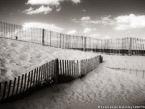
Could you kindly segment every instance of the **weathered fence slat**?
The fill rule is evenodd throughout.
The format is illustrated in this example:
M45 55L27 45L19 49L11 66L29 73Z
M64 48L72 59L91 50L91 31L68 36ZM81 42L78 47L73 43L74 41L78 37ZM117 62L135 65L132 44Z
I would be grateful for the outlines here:
M12 80L9 81L8 89L7 98L10 96L11 86Z
M54 77L53 76L51 72L51 62L49 62L49 72L48 70L49 73L49 79L52 79L50 77Z
M1 100L2 90L1 92L2 86L1 85L2 85L0 81L0 100Z
M15 90L16 84L16 78L14 78L13 86L12 93L12 98L15 94Z
M62 68L61 67L61 60L58 60L59 72L58 76L59 74L60 76Z
M57 59L55 60L56 72L56 83L58 83L59 71L59 60Z
M35 68L34 71L34 85L32 86L36 86L37 82L36 80L37 72L37 68Z
M71 75L73 78L73 72L74 74L73 69L73 61L71 59L70 64Z
M65 61L64 60L60 60L62 61L62 66L63 72L62 70L62 75L64 75L65 71Z
M45 81L47 81L47 62L44 67L45 77Z
M42 67L40 65L39 70L39 82L41 85L42 77Z
M38 75L37 76L37 84L40 85L40 79L41 75L40 74L40 66L37 70Z
M24 92L26 90L27 80L27 73L25 73L24 80L24 87L22 92Z
M30 82L30 79L31 75L29 71L28 75L27 84L26 90L28 90L30 85L29 86Z
M5 81L4 84L4 88L2 98L2 100L6 100L5 99L7 93L6 92L7 85L7 81Z
M20 88L20 92L21 94L23 87L23 85L24 73L21 78L21 83Z
M16 93L17 96L19 93L19 88L20 80L20 76L18 76L17 80L17 84Z

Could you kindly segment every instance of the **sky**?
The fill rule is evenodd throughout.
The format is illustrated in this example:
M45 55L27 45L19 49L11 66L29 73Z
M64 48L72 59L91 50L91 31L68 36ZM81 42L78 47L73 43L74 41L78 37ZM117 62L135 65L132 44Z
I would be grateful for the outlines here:
M25 27L33 27L44 28L50 30L67 34L77 35L82 36L86 36L96 38L115 38L130 37L134 37L145 38L145 0L0 0L0 21L7 22L15 24L23 25Z

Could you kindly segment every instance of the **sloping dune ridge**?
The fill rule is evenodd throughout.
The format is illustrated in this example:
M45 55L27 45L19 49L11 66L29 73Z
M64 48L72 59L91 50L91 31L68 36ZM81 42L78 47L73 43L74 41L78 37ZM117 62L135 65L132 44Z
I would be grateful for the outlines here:
M0 38L0 81L9 80L14 78L25 73L27 73L38 66L45 64L45 63L57 58L61 59L76 60L85 59L93 57L97 55L98 54L92 53L86 52L86 53L81 51L75 50L67 50L63 49L44 46L37 44L18 41L7 39Z

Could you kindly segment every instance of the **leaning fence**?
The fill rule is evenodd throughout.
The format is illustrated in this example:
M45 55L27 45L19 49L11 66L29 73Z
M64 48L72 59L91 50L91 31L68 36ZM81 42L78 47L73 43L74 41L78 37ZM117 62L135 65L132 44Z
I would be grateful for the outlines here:
M107 53L128 54L132 55L136 54L143 55L145 52L145 39L136 38L130 37L114 39L99 39L88 37L72 35L65 34L51 31L45 29L33 28L23 26L19 25L12 24L4 22L0 22L0 37L8 38L13 39L30 42L38 43L40 44L49 46L54 47L66 49L77 49L86 51L103 52Z
M117 68L107 67L111 69L112 69L123 72L129 74L133 75L140 78L145 79L145 70L138 69L134 69L124 68Z
M85 75L97 67L101 61L102 56L97 56L89 59L79 60L60 60L56 59L46 63L41 66L38 67L28 73L26 73L21 76L15 77L14 80L4 81L6 82L0 82L0 103L7 101L12 100L20 96L25 96L25 94L26 94L40 88L44 86L47 86L55 83L56 84L63 82L67 82L79 77L81 77Z

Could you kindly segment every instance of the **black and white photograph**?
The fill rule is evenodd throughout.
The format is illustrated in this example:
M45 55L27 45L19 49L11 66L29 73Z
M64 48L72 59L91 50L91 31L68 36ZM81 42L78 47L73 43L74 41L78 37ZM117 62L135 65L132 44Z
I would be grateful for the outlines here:
M0 109L145 109L145 0L0 0Z

